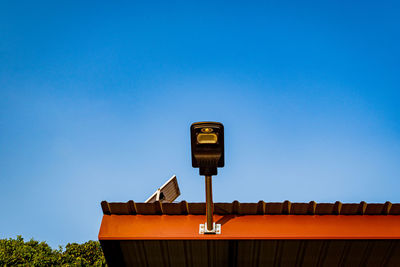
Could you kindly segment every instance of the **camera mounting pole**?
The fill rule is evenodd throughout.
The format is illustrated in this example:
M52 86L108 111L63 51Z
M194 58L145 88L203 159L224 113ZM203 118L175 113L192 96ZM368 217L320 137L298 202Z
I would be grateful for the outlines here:
M206 210L207 224L206 222L207 228L203 230L207 230L207 232L211 232L214 230L215 226L213 220L213 206L212 187L212 176L210 176L206 175L205 178L206 198Z

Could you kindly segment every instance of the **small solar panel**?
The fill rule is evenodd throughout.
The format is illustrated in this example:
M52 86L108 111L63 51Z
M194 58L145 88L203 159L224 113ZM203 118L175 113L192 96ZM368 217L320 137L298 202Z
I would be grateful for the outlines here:
M154 202L158 200L163 203L172 203L176 198L180 196L180 192L177 180L176 175L173 175L171 178L158 189L157 188L156 192L145 201L146 203L150 203Z

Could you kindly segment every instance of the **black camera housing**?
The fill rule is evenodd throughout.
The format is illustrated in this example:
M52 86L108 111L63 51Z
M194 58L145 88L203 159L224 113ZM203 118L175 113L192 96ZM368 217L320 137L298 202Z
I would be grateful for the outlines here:
M192 165L192 166L196 168L200 168L200 175L217 175L217 167L224 167L224 127L222 123L216 122L197 122L192 124L190 128L191 136Z

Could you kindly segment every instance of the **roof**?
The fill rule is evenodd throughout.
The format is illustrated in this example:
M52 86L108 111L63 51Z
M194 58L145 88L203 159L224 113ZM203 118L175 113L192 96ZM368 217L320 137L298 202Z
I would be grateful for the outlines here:
M205 203L190 203L183 201L176 203L138 203L131 201L120 203L110 203L104 200L101 204L104 215L99 234L99 239L109 266L400 266L400 215L400 204L384 203L340 203L317 203L313 201L308 203L274 202L241 203L237 201L230 203L214 203L214 222L221 224L221 234L215 235L199 234L199 224L205 223Z
M289 201L279 202L268 202L260 201L256 203L242 203L234 200L232 203L214 203L214 214L219 215L312 215L400 215L400 203L392 204L391 202L379 203L367 203L363 201L359 203L342 203L338 201L334 203L317 203L313 201L306 203L293 203ZM205 203L190 203L183 201L176 203L164 203L157 201L153 203L137 203L131 200L127 202L112 202L102 201L101 205L104 215L197 215L205 215L206 207Z

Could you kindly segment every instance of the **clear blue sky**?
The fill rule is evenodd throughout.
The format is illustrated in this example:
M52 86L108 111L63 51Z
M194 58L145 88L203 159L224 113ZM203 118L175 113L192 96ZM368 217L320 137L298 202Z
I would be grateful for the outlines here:
M219 121L225 124L226 165L214 180L214 200L220 202L238 200L242 202L269 201L330 202L338 200L345 202L400 202L400 15L400 6L395 2L303 1L262 3L254 2L149 2L145 4L126 2L110 2L32 1L28 2L2 1L0 5L0 199L1 203L0 238L22 236L47 241L53 246L96 239L102 216L100 201L144 201L159 186L173 174L177 175L182 194L179 200L204 202L204 179L191 167L189 129L191 122L207 120Z

